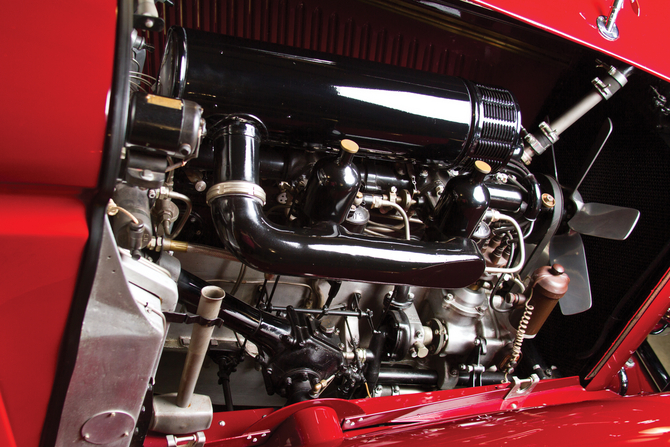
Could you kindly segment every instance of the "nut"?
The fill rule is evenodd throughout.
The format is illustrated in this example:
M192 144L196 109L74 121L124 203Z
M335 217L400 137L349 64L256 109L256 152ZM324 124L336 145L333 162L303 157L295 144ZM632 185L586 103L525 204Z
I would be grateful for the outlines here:
M551 195L547 193L543 193L541 197L542 202L544 206L548 208L552 208L556 205L555 198Z

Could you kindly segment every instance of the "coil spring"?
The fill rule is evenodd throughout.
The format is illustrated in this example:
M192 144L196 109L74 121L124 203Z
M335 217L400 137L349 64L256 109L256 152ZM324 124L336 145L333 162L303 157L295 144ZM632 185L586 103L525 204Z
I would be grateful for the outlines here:
M505 366L505 381L507 381L507 375L512 372L518 361L521 355L521 350L523 343L525 334L533 312L534 308L530 303L530 299L532 296L532 290L531 295L526 302L524 312L518 324L516 337L513 344L512 352L510 358Z

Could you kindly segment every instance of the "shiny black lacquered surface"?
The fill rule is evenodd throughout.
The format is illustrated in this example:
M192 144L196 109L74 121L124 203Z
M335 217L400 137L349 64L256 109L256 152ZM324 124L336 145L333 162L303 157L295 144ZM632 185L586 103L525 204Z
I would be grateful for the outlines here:
M484 271L485 263L482 254L471 239L455 238L445 242L424 242L377 238L350 233L334 222L326 222L306 228L293 229L276 225L266 218L259 198L234 194L216 197L210 201L213 220L219 236L228 249L249 266L260 271L293 276L308 276L379 283L445 288L465 287L479 278ZM216 182L241 180L248 181L258 178L257 148L259 141L255 127L237 120L232 122L222 129L222 138L217 139L215 150L217 154ZM244 137L239 136L242 128Z
M224 122L214 129L215 147L215 156L216 178L237 181L243 181L258 184L260 180L259 174L260 170L260 158L258 154L258 150L260 143L260 136L256 127L252 124L238 119Z
M212 213L217 231L229 250L250 266L261 271L294 276L309 276L379 283L409 285L439 288L451 288L464 287L476 281L484 271L484 260L474 242L464 238L455 238L445 242L424 242L383 239L351 234L337 225L326 224L308 229L291 229L275 225L266 219L260 203L253 198L238 196L217 198L211 203Z
M521 190L515 186L500 184L486 183L485 185L490 195L490 201L489 206L494 209L516 212L520 210L522 205L524 202L524 197Z
M471 237L481 220L488 207L490 199L490 194L487 187L482 182L485 174L475 171L472 175L455 177L448 182L435 210L437 226L444 237Z
M291 48L289 53L285 47L174 27L170 34L160 78L159 94L170 95L192 100L204 107L207 115L248 113L258 116L268 127L274 139L299 144L305 142L331 144L345 137L355 140L364 148L406 154L419 159L430 160L455 161L473 147L472 137L485 135L486 117L480 106L478 88L460 79Z
M307 187L302 209L307 223L322 222L328 221L342 224L346 219L361 184L360 176L357 168L352 162L352 154L343 151L340 156L323 158L316 163L312 171Z

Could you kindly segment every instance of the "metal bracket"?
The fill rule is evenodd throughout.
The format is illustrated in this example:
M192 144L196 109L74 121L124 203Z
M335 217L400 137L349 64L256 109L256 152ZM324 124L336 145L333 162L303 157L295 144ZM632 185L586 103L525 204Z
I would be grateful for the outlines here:
M535 387L536 387L540 380L537 374L531 374L528 379L520 379L516 376L512 377L512 386L507 395L503 398L506 400L526 396L532 392Z
M167 443L167 447L205 447L206 438L204 432L197 432L196 434L187 436L179 437L172 435L167 435L166 438Z
M210 319L204 318L198 315L191 315L182 313L170 312L162 312L165 318L168 323L191 324L198 324L202 326L209 327L213 326L220 327L224 326L225 322L222 318Z

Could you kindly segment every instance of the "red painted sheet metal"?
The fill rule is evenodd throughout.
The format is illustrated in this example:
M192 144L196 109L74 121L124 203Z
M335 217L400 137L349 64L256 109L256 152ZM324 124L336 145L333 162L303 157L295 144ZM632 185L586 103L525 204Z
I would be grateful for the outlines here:
M96 187L105 137L108 96L112 77L116 19L116 1L73 0L65 2L3 2L0 18L0 41L4 42L1 53L3 68L0 72L0 83L3 87L0 96L0 125L2 130L0 174L0 182L34 183L83 187Z
M335 410L330 407L320 406L302 409L290 416L273 434L268 441L266 445L279 447L289 446L294 447L303 446L336 447L340 445L344 437L339 418Z
M8 447L16 447L16 445L13 434L12 430L6 411L3 399L0 393L0 445Z
M460 389L437 392L359 400L354 402L365 410L365 415L358 417L350 417L345 420L344 427L350 429L389 423L400 423L438 421L507 410L555 405L600 399L616 399L617 395L609 391L585 392L577 377L540 381L531 394L509 395L511 385L505 384L474 388Z
M403 445L416 442L426 442L430 445L504 445L515 441L521 445L616 445L627 443L647 442L651 444L670 440L670 395L662 394L647 396L623 397L608 391L589 392L580 386L578 377L541 381L528 395L508 396L509 386L501 385L400 396L357 400L349 403L359 407L364 413L351 415L352 408L342 407L336 399L323 399L301 404L275 411L268 409L215 414L214 423L206 432L207 446L287 445L285 440L290 439L292 445L308 445L307 440L319 438L319 445L327 446L368 445ZM165 446L165 434L148 437L145 446ZM324 433L315 433L309 421L322 419L328 426ZM275 421L262 428L263 420L281 414L286 416L281 422ZM339 425L331 423L334 417L339 421Z
M666 313L670 305L670 270L668 270L647 299L626 326L623 331L610 347L603 358L585 378L592 379L587 386L587 390L596 390L605 388L610 384L613 376L617 374L627 361L639 347L648 335L651 330Z
M612 446L638 444L655 445L670 441L670 400L668 394L642 397L619 398L612 400L587 402L476 416L456 421L444 421L425 424L386 427L375 433L346 432L346 439L340 446L354 446L364 444L368 446L410 445L423 445L452 447L457 445L478 446L520 445L527 446L578 446L605 445Z
M73 195L49 194L39 190L27 191L22 186L21 191L0 186L0 245L3 255L0 262L0 282L2 286L0 301L3 318L0 327L0 390L17 444L22 447L33 447L38 445L56 371L59 348L76 283L82 252L88 237L85 205Z
M651 394L656 393L659 391L654 384L653 380L649 376L643 367L636 352L627 362L624 367L628 383L626 394L629 396L643 394ZM620 393L621 387L621 381L618 375L614 375L607 389L614 391L612 392Z
M300 403L274 411L270 409L220 413L215 414L212 427L205 432L210 446L234 445L242 447L267 443L271 445L285 438L285 423L300 428L300 421L310 420L309 409L330 408L336 414L347 438L388 431L395 432L398 423L404 426L466 419L485 414L493 415L506 411L513 411L525 409L559 407L563 405L595 401L602 403L608 401L616 402L625 399L614 393L606 390L589 392L582 387L577 377L540 381L530 394L509 395L511 385L506 384L396 396L350 401L335 399L319 399ZM147 438L146 447L164 445L165 436L156 434ZM315 433L304 433L293 440L313 438ZM331 430L330 438L339 440L336 432ZM293 417L301 411L301 418Z
M473 3L488 7L597 50L601 51L665 79L670 81L670 59L667 47L668 34L667 27L667 19L670 15L670 3L666 0L624 0L624 5L617 18L616 22L620 35L617 41L609 41L602 37L596 27L596 21L599 15L608 16L614 0L566 0L550 2L531 0L473 0Z

